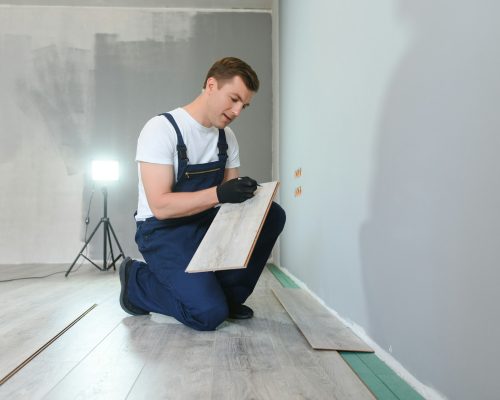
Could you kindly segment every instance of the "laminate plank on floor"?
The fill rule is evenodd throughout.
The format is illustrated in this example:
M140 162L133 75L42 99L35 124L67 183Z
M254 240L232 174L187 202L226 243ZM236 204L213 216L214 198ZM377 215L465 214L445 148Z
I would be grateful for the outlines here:
M35 358L8 381L0 387L0 398L12 400L31 399L41 399L74 368L111 332L118 326L125 315L117 302L117 293L108 294L108 299L102 302L94 309L39 355Z
M335 382L342 382L342 384L336 386L336 398L341 399L350 400L375 399L375 397L364 383L357 376L337 351L329 351L315 350L316 356L319 363L325 372L329 380Z
M125 399L135 380L144 366L149 355L154 348L164 329L159 325L149 322L149 317L127 317L111 332L101 342L48 393L43 398L49 400L87 399L118 400Z
M314 364L312 369L302 363L294 364L289 361L299 358L296 349L303 349L308 352L309 346L304 340L301 347L286 348L274 340L274 325L283 323L274 321L274 309L269 313L269 304L271 300L283 311L281 307L268 288L260 287L252 295L247 303L253 308L255 313L254 318L247 320L236 321L217 330L215 345L215 357L211 399L215 400L224 399L282 399L295 398L334 399L334 384L326 380L319 365ZM289 317L283 312L287 331L296 329ZM296 384L297 378L301 381L301 385ZM311 379L299 379L305 376Z
M15 291L9 291L8 295L1 292L0 299L2 306L0 330L2 362L0 366L0 376L3 377L31 355L64 328L91 305L100 301L109 295L108 291L113 288L117 289L117 274L99 275L91 271L68 279L61 275L54 276L42 280L9 282L1 284L11 288L16 287ZM87 278L95 275L96 279L90 284Z
M314 349L325 350L351 351L366 352L373 352L373 350L358 337L347 327L306 292L303 289L275 288L273 292L281 303L292 319Z
M245 268L247 265L254 246L277 190L278 182L263 183L257 190L254 197L240 204L222 204L220 209L188 266L185 272L198 272Z
M163 324L163 334L156 344L155 349L149 356L144 367L128 395L127 400L158 399L177 399L181 400L198 399L206 399L211 390L214 352L214 332L197 332L183 325L173 324Z
M287 383L290 398L316 398L370 400L374 399L373 395L355 373L349 367L336 351L324 351L312 349L310 345L286 312L275 296L270 293L266 298L265 306L261 312L268 323L268 331L277 350L276 355L282 365L287 367L282 371L283 378Z

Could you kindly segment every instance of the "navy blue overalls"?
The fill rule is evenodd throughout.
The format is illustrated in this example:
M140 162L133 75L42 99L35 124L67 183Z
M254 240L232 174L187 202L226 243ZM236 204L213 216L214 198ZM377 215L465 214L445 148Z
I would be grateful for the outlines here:
M286 214L278 204L273 203L249 262L248 266L244 269L187 274L185 270L211 223L218 212L218 208L213 208L192 216L162 220L153 217L137 222L136 243L146 262L134 261L130 269L128 288L128 299L134 305L148 312L155 312L171 316L188 326L198 330L214 330L229 314L228 303L242 304L252 292L276 241L284 226ZM219 128L218 150L218 161L201 164L189 164L187 149L178 126L172 116L167 113L163 115L168 119L175 129L177 136L178 164L177 181L173 188L173 192L193 192L218 185L223 181L228 149L224 130Z

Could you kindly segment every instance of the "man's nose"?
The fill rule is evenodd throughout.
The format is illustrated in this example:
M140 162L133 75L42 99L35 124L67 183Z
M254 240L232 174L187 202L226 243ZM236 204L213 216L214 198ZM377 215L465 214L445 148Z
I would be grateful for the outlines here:
M232 111L233 113L236 117L239 116L243 107L241 104L237 104L232 107Z

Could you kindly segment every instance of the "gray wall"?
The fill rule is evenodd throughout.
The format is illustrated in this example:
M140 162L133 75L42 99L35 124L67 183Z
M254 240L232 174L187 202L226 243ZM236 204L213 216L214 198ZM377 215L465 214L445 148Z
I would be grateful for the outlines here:
M333 309L364 328L369 335L421 381L452 399L495 399L500 391L497 363L500 332L499 311L500 205L500 112L499 2L491 0L467 1L436 0L430 1L387 0L376 2L319 0L311 2L280 2L280 149L281 201L289 216L281 244L281 263L306 284ZM297 198L292 195L296 185L303 185L303 195ZM302 166L303 178L293 178L293 170Z
M54 6L87 6L110 7L140 7L175 8L236 9L261 9L270 10L271 6L272 0L180 0L0 0L0 4L15 5L31 5Z
M0 198L0 263L36 263L71 262L82 245L84 219L89 203L91 184L88 175L88 164L93 157L106 156L118 159L121 164L121 180L109 187L109 216L127 255L138 256L133 238L135 229L132 215L137 203L137 172L134 160L136 142L140 130L149 117L187 103L199 94L207 69L218 58L229 55L243 58L253 66L261 78L262 87L249 108L233 126L241 147L242 172L264 182L271 179L271 133L272 111L271 68L271 15L267 12L198 12L194 10L177 11L149 8L0 6L0 140L0 178L3 194ZM100 188L96 186L89 229L93 229L102 214L102 200ZM91 257L101 259L101 239L97 237L90 250Z

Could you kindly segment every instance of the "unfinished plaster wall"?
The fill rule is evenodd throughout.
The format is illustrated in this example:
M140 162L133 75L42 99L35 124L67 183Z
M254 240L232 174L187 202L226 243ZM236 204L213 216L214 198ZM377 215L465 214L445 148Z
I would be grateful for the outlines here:
M133 238L135 229L132 215L137 201L137 174L134 160L136 140L143 125L150 117L187 103L200 92L207 69L217 59L230 54L243 58L255 68L263 84L252 105L233 126L241 147L242 172L264 182L271 178L271 17L268 12L173 10L163 8L32 6L0 6L0 180L3 194L0 198L0 263L30 263L71 262L82 245L85 229L84 221L93 189L87 171L90 160L97 157L113 157L121 162L121 180L109 186L109 216L127 255L138 255ZM91 209L90 231L98 223L102 210L100 186L96 186ZM90 249L92 258L101 258L101 240L99 235Z

